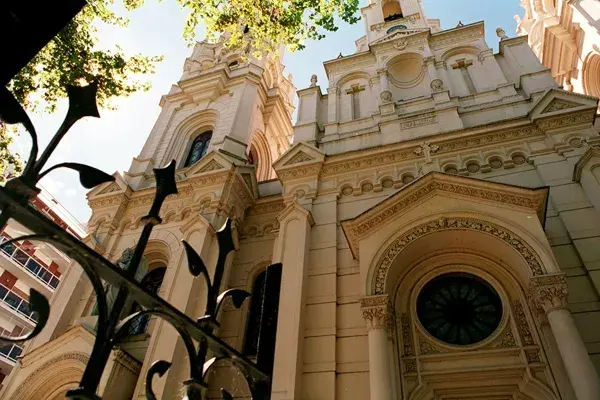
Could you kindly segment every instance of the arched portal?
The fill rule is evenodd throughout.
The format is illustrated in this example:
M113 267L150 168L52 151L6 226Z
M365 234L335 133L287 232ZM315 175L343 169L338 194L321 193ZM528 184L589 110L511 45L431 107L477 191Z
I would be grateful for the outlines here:
M584 63L583 77L584 87L586 94L597 97L600 97L600 54L590 54Z
M372 293L387 297L391 305L394 355L394 369L391 373L402 393L398 393L399 397L408 399L467 398L483 399L493 392L500 399L559 399L543 334L530 309L527 295L530 278L545 273L542 261L527 240L506 227L480 218L449 215L428 220L404 230L401 227L380 253L373 272L371 286Z

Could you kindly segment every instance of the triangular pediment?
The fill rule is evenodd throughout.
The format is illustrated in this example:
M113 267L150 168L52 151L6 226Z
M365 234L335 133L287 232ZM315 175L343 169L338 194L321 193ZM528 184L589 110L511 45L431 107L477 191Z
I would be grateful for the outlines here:
M124 180L120 173L116 172L112 175L116 180L109 182L107 182L96 187L89 191L87 195L88 198L93 198L98 196L111 195L124 192L127 190L128 185Z
M558 89L551 89L539 100L530 113L531 120L548 117L553 117L559 115L564 112L571 112L588 110L595 112L598 106L598 99L593 97L574 93Z
M548 188L531 189L466 177L451 175L439 172L430 172L413 182L356 217L342 222L342 227L354 256L358 259L358 245L360 241L379 232L382 227L397 222L417 207L428 208L431 201L437 205L431 207L442 210L439 204L445 202L450 208L459 199L462 210L469 210L471 207L474 211L480 208L477 204L485 203L489 206L496 208L503 208L509 211L536 215L543 226L545 220L546 202L548 194ZM442 201L434 200L437 196Z
M188 177L196 175L228 171L232 169L233 163L220 153L216 150L211 150L195 164L189 167L189 170L185 173Z
M285 152L280 157L273 165L275 170L294 166L297 164L301 164L320 163L324 161L325 155L324 153L315 147L303 142L298 142Z
M384 43L403 38L424 32L424 30L414 29L407 29L403 30L398 30L383 37L371 43L372 46Z

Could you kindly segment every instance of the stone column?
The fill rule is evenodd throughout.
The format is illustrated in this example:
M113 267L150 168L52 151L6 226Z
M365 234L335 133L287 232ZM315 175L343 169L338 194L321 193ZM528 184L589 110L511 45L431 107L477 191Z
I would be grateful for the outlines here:
M534 304L539 310L545 313L549 323L574 391L578 400L595 400L600 399L600 383L596 372L573 319L567 307L567 282L564 274L555 274L533 277L531 281L531 297Z
M297 400L304 397L301 391L302 383L302 346L304 338L304 329L305 289L308 272L308 261L311 227L314 223L311 213L296 203L292 203L277 216L280 225L279 232L274 244L273 262L282 262L282 279L280 293L272 386L272 400Z
M360 298L362 315L367 324L369 349L370 400L392 400L392 391L388 341L388 329L390 326L390 320L391 314L388 299L388 294Z

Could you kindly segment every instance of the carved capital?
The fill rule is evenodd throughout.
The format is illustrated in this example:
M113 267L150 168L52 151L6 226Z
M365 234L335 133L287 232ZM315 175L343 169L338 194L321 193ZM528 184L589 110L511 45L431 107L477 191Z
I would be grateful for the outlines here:
M554 274L552 275L545 275L535 276L531 278L530 291L530 297L535 307L547 314L553 310L562 309L568 309L567 299L568 291L566 278L564 274Z
M388 72L387 68L381 68L377 70L377 75L380 76L385 76L387 77L389 73Z
M388 299L388 294L384 295L379 295L364 297L360 299L362 315L367 324L368 330L387 330L391 325L392 314Z

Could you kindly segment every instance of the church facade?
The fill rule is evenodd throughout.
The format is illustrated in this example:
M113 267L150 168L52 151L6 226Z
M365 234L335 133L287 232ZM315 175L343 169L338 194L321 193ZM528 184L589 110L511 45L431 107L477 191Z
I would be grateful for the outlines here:
M324 62L329 87L321 88L314 76L309 86L298 91L297 122L292 126L294 87L278 59L255 60L227 50L222 44L198 43L184 65L183 76L161 100L162 111L144 146L127 172L87 195L92 212L87 243L110 260L122 262L137 239L154 190L152 169L176 160L179 193L167 199L145 255L143 285L195 319L204 313L205 282L189 275L181 239L188 241L211 267L218 253L215 233L228 217L233 221L236 251L228 260L224 280L227 288L242 288L253 294L240 310L228 305L222 311L218 336L250 358L256 357L256 328L262 324L267 299L278 298L270 317L277 327L271 339L273 355L272 400L528 399L598 400L600 394L600 140L594 126L599 99L562 90L528 44L527 37L509 38L498 28L499 53L486 44L483 22L442 30L438 20L427 19L419 0L374 0L361 10L366 34L356 41L356 53ZM95 296L82 273L60 284L57 295L63 304L5 382L1 399L57 399L77 383L93 344ZM105 399L145 399L145 374L154 360L171 360L174 366L152 386L159 399L177 399L187 374L184 347L173 328L161 319L142 320L113 352L100 388ZM248 398L244 379L227 365L218 365L212 372L207 398L218 398L222 386L237 398ZM265 267L282 262L280 291L265 289Z

